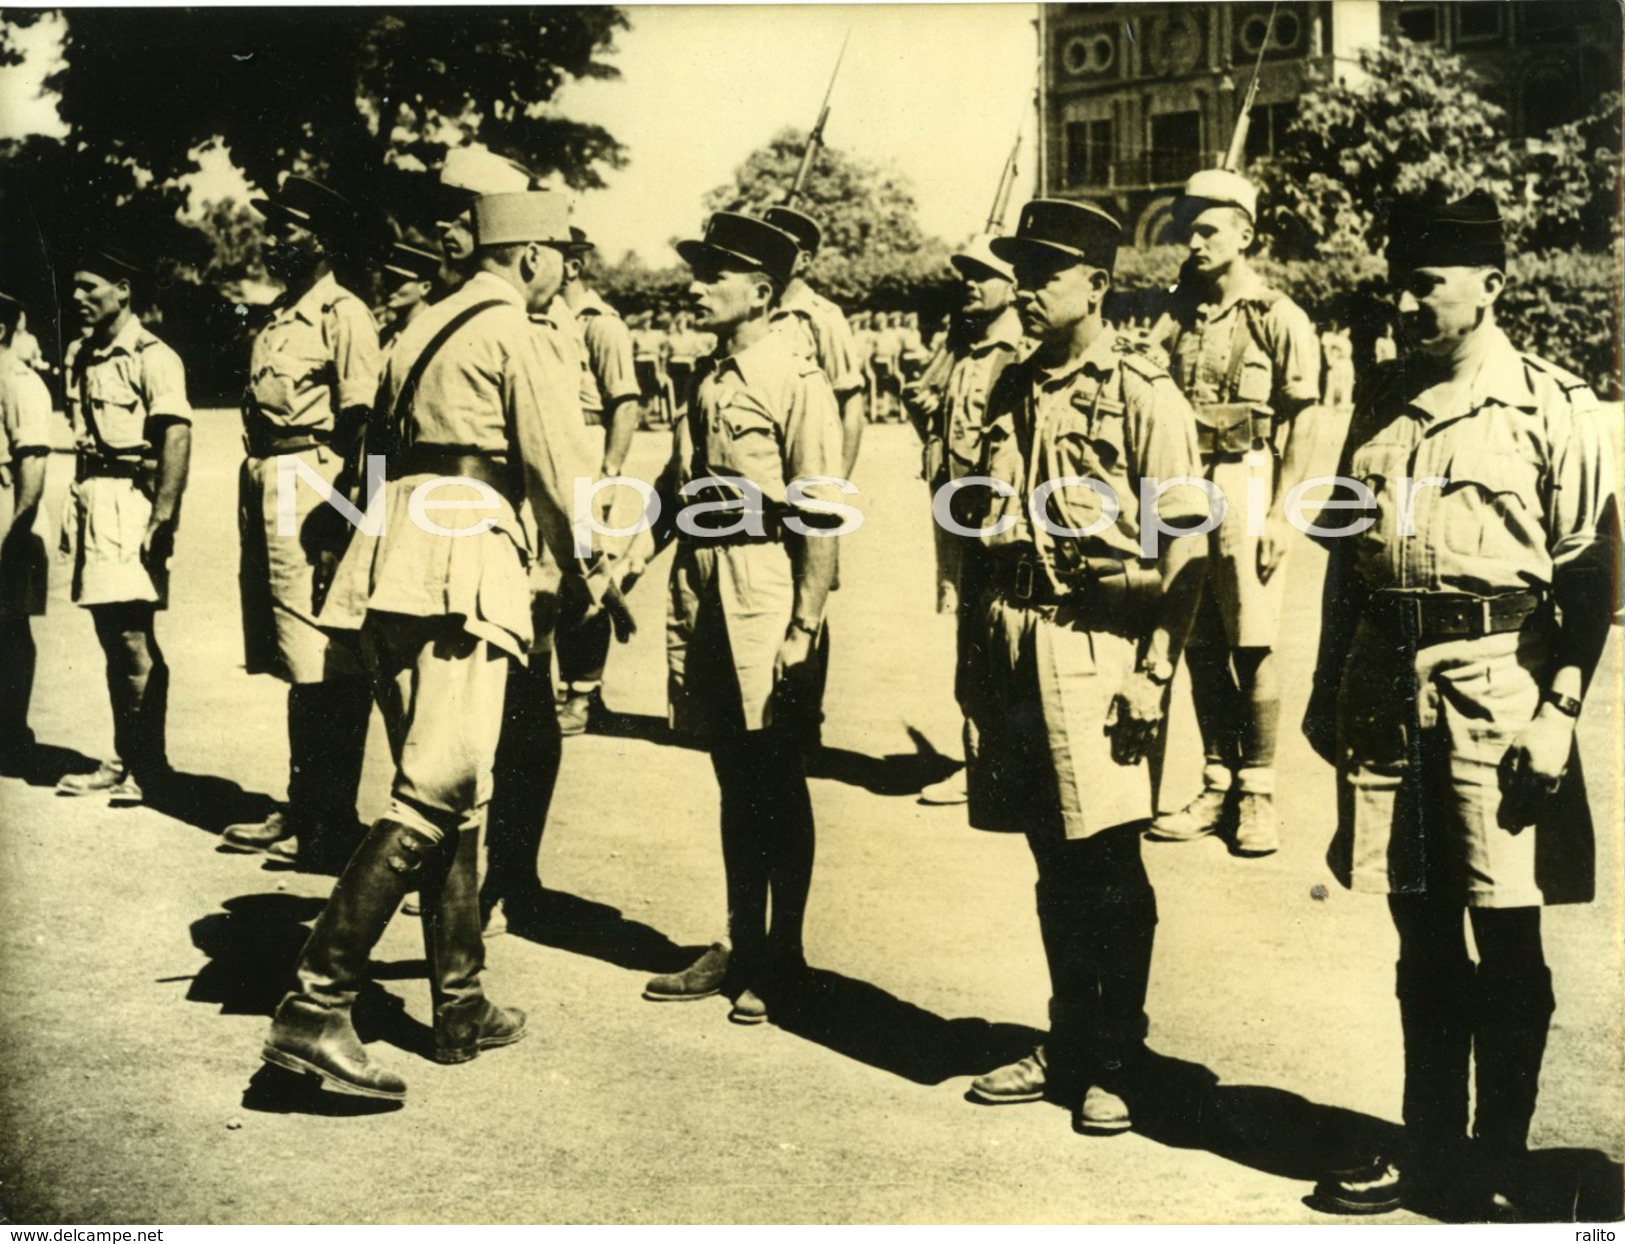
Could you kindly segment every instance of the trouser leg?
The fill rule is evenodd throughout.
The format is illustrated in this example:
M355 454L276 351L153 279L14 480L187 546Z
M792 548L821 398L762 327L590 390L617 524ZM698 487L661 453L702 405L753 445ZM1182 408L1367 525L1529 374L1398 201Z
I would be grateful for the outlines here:
M487 818L488 871L484 888L487 907L503 900L512 918L518 905L539 901L542 889L538 879L537 862L560 766L562 745L554 699L551 663L540 653L526 665L511 661L507 676L503 723L495 758L493 791Z
M1475 1141L1498 1175L1524 1156L1538 1093L1538 1083L1555 1001L1550 973L1543 956L1539 908L1474 909L1470 913L1479 955L1477 1007L1473 1016L1476 1087Z
M569 689L585 691L602 683L612 640L612 624L608 614L601 610L589 615L591 601L579 579L567 577L561 590L560 611L555 641L560 679Z
M1399 935L1400 957L1396 967L1396 986L1404 1045L1404 1083L1402 1115L1413 1160L1449 1162L1465 1143L1468 1108L1468 1072L1472 1041L1473 965L1466 952L1463 905L1458 899L1396 894L1389 899L1390 912Z
M318 683L292 684L288 690L289 812L299 834L301 859L310 864L342 862L355 843L356 808L372 704L367 681L347 676Z
M27 724L37 661L37 651L29 618L25 616L0 616L0 758L18 757L34 744L34 735Z

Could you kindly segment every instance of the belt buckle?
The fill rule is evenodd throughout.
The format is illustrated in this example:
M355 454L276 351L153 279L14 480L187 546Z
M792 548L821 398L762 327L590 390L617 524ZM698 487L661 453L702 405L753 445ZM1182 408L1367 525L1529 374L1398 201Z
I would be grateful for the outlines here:
M1034 579L1034 567L1032 562L1026 559L1020 559L1016 564L1014 580L1014 590L1015 598L1019 601L1030 601L1033 595Z
M1416 639L1421 640L1426 634L1425 598L1420 595L1408 595L1402 598L1409 607L1411 628Z
M1481 635L1486 636L1494 633L1493 626L1492 599L1487 597L1479 600L1482 626Z

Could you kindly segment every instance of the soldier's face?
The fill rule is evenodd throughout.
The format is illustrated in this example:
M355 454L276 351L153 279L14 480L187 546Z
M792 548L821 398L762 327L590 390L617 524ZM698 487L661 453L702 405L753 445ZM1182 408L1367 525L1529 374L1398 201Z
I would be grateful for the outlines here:
M715 331L731 329L749 318L759 305L764 305L767 296L763 292L763 279L760 274L718 267L704 263L693 266L693 279L689 288L690 307L695 326Z
M962 309L970 314L992 314L1002 310L1009 305L1014 294L1013 284L992 271L969 265L962 275L963 302Z
M75 273L73 289L73 298L81 324L88 329L93 329L113 321L129 302L130 292L127 282L112 282L88 270Z
M1226 204L1206 209L1192 221L1188 244L1193 268L1199 273L1210 275L1221 272L1245 252L1253 238L1253 229L1242 212Z
M1505 277L1494 268L1470 267L1423 267L1391 270L1390 281L1395 293L1399 333L1410 349L1429 354L1450 354L1461 340L1480 327L1503 286Z
M426 300L432 287L429 281L406 278L399 281L389 292L386 299L386 307L397 314L407 312L413 307Z
M473 255L475 247L471 211L466 211L455 217L437 222L442 246L446 259L454 263L465 261Z
M1096 312L1110 282L1109 275L1102 270L1060 254L1042 250L1016 261L1015 301L1025 332L1035 339L1048 341L1068 336L1076 325Z
M292 221L278 219L269 227L263 255L267 270L273 277L285 281L297 278L312 268L321 258L320 244L315 235Z

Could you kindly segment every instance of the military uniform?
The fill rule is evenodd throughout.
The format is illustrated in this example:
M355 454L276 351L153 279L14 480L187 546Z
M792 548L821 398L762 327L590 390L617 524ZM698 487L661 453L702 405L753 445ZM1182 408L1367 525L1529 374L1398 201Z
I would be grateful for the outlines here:
M1230 260L1233 287L1220 297L1216 286L1199 294L1183 288L1173 313L1153 333L1153 345L1167 352L1170 370L1196 411L1206 476L1227 499L1223 520L1211 534L1204 596L1187 649L1193 698L1204 747L1203 790L1182 811L1157 820L1152 837L1178 841L1233 829L1232 851L1243 856L1262 856L1279 849L1279 827L1273 804L1279 696L1272 652L1279 634L1287 579L1282 548L1267 579L1260 568L1261 539L1269 525L1255 507L1272 507L1301 463L1292 441L1319 393L1320 352L1313 324L1298 305L1255 275L1240 253ZM1197 225L1214 206L1241 210L1251 222L1257 215L1257 191L1246 179L1225 170L1203 170L1189 179L1178 210Z
M84 337L70 345L66 360L67 409L76 444L75 479L65 508L62 546L73 562L71 599L92 611L107 662L117 760L88 775L66 775L56 789L70 796L107 791L115 803L141 802L141 788L169 773L166 740L169 669L155 638L153 612L167 606L169 549L157 543L144 558L143 545L152 522L166 450L167 428L192 422L182 363L174 351L126 311L125 323L105 345ZM127 281L140 270L108 254L82 260L82 269L109 280Z
M309 287L284 296L254 340L243 404L245 457L239 476L240 585L246 671L272 675L288 683L288 804L262 824L232 825L223 833L223 844L241 850L293 850L304 868L334 873L348 857L357 833L356 804L372 704L358 655L350 645L333 641L316 622L331 571L351 528L309 480L292 475L293 466L341 494L347 467L354 470L356 445L377 391L381 355L376 325L365 303L331 275L312 266L300 281ZM344 247L360 232L359 217L352 205L326 187L303 178L289 176L276 196L255 205L274 224L283 218L310 230L331 247Z
M1594 395L1579 378L1514 347L1492 320L1458 332L1434 327L1438 314L1468 316L1460 290L1486 290L1507 265L1498 209L1487 193L1478 191L1452 204L1397 211L1388 255L1401 315L1417 347L1374 372L1354 414L1338 474L1365 487L1364 516L1342 511L1319 518L1330 554L1321 646L1305 730L1337 771L1337 830L1328 856L1333 872L1351 890L1386 894L1399 939L1396 986L1404 1044L1404 1151L1323 1181L1315 1195L1326 1208L1363 1213L1396 1208L1422 1187L1464 1198L1464 1214L1516 1214L1530 1191L1523 1159L1555 995L1541 945L1539 906L1590 900L1595 862L1592 823L1570 721L1605 642L1615 606L1619 537L1616 486ZM1467 1142L1469 1060L1476 1079L1471 1149ZM1464 911L1472 924L1477 963L1467 956ZM1548 756L1545 739L1568 754Z
M1123 767L1145 755L1146 735L1130 746L1124 732L1164 719L1167 687L1189 617L1169 618L1162 599L1164 573L1183 583L1179 608L1193 607L1195 570L1153 569L1141 546L1141 482L1191 479L1198 469L1192 411L1167 374L1103 328L1096 303L1067 332L1094 316L1098 335L1080 352L1053 364L1044 348L1005 369L988 397L980 474L998 485L978 485L969 528L980 531L962 580L973 601L963 630L958 697L979 737L968 771L969 817L974 827L1024 833L1037 863L1037 914L1051 980L1050 1034L1034 1055L975 1080L972 1097L992 1104L1069 1097L1084 1132L1120 1132L1133 1124L1125 1098L1135 1094L1148 1021L1144 1009L1156 920L1156 898L1140 856L1139 835L1153 808L1153 782L1144 770ZM1118 222L1092 205L1040 200L1025 206L1016 236L992 241L993 254L1015 265L1020 306L1030 279L1045 282L1072 276L1076 265L1111 271L1119 232ZM1207 495L1192 484L1173 484L1160 497L1161 521L1180 527L1207 515ZM1190 545L1164 550L1158 540L1158 566L1194 552ZM1095 481L1116 496L1115 522L1101 494L1082 481ZM1168 653L1153 658L1151 643L1165 629ZM1043 503L1053 530L1033 518L1035 497ZM1147 717L1146 695L1159 707ZM1155 766L1159 742L1147 748Z
M318 1075L348 1092L397 1099L406 1090L399 1078L368 1063L348 1018L369 954L407 890L420 889L434 1009L435 1058L457 1063L524 1036L524 1014L490 1004L480 983L483 955L477 887L477 830L490 790L510 662L524 659L533 635L527 567L538 531L561 564L574 562L570 513L575 479L591 475L591 462L581 450L575 361L567 344L526 317L527 295L503 276L482 269L405 331L386 368L369 448L388 457L385 530L356 533L340 564L321 619L324 626L359 634L387 726L396 768L390 806L356 850L300 957L297 988L280 1004L263 1056L277 1066ZM480 247L567 240L566 207L556 195L523 192L476 199L473 222ZM413 508L418 488L444 478L422 501L436 508Z
M49 454L52 440L52 405L49 391L34 370L13 349L0 344L0 481L0 529L5 535L0 547L0 768L21 768L35 740L27 722L35 669L35 647L29 619L46 612L48 562L41 537L36 532L39 519L38 497L26 510L19 509L26 460Z

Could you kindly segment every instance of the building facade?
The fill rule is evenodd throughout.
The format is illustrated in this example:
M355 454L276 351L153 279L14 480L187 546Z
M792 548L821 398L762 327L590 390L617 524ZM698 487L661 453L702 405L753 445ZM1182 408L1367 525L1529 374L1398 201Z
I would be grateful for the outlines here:
M1357 74L1358 53L1390 35L1433 44L1462 57L1483 80L1483 94L1506 109L1512 136L1534 135L1584 114L1605 91L1619 88L1621 9L1615 0L1283 0L1272 7L1268 0L1199 3L1095 3L1040 6L1039 28L1043 57L1039 185L1047 196L1098 201L1129 224L1137 246L1161 241L1176 190L1193 171L1220 163L1229 146L1241 100L1263 51L1246 150L1249 162L1272 151L1296 114L1298 98L1314 76Z

